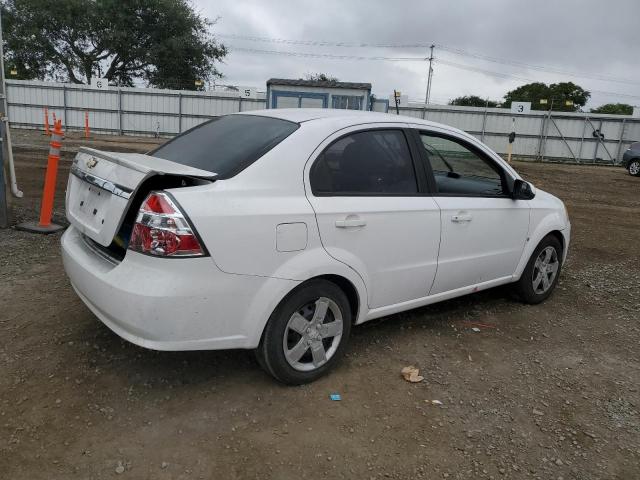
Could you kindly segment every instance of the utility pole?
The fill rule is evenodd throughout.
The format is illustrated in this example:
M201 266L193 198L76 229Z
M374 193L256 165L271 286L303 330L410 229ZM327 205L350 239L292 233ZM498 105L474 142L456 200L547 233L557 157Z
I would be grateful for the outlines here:
M4 62L1 12L0 14L0 101L1 99L0 108L3 110L0 113L0 131L1 129L0 138L1 143L0 148L0 228L8 228L9 224L9 215L7 201L7 187L8 183L5 174L5 162L7 162L9 157L4 153L8 153L7 142L7 131L8 125L5 119L8 114L6 110L5 74L4 69Z
M430 96L433 71L432 63L434 59L434 56L433 56L435 45L431 45L430 48L429 67L428 72L427 85L425 101L425 109L429 102Z
M394 89L394 100L395 104L396 114L399 115L399 106L400 96L400 92Z

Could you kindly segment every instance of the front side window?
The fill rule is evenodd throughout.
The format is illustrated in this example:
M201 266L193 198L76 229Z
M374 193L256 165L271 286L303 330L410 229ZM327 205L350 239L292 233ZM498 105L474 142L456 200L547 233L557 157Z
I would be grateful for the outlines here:
M433 134L421 133L420 139L435 178L437 193L447 195L482 196L505 196L506 189L500 168L491 161L462 143L447 137Z
M415 195L418 191L417 181L412 159L404 133L400 130L372 130L350 134L341 138L330 145L316 160L310 172L310 181L313 193L317 195Z

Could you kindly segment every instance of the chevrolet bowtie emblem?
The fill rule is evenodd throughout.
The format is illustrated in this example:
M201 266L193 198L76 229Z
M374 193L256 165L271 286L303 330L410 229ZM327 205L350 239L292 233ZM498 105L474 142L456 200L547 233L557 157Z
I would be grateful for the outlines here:
M93 157L92 157L86 161L86 164L87 168L91 169L95 167L97 165L98 161Z

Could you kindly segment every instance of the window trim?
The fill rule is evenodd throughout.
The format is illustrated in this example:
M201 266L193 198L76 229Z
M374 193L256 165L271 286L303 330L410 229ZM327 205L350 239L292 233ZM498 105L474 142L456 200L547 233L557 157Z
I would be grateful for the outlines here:
M308 180L312 195L315 197L404 197L406 198L431 196L431 190L428 184L420 151L416 148L414 136L408 127L400 126L378 126L376 127L368 127L356 130L351 130L340 135L335 138L316 155L308 171ZM407 145L412 164L417 186L417 192L409 194L405 193L363 192L320 192L315 189L312 180L312 176L314 169L320 158L332 145L346 137L356 134L379 130L388 131L399 131L404 135Z
M463 138L451 134L415 127L411 129L414 140L419 151L420 158L426 173L427 179L434 197L452 197L475 198L502 198L512 199L513 179L502 166L483 151L476 145ZM422 146L421 134L441 138L452 141L462 146L487 162L487 164L499 174L504 188L508 191L500 195L490 194L475 194L447 193L439 192L437 186L435 176L428 158L426 151Z

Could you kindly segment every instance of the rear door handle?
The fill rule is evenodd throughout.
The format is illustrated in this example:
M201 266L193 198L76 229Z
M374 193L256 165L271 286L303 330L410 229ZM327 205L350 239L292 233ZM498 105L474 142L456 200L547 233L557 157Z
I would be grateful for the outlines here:
M334 225L338 228L349 228L362 227L366 226L366 220L356 217L348 217L343 220L336 220Z
M452 215L451 220L452 222L457 223L461 223L470 222L472 219L472 215L464 213L460 213Z

